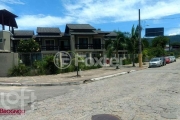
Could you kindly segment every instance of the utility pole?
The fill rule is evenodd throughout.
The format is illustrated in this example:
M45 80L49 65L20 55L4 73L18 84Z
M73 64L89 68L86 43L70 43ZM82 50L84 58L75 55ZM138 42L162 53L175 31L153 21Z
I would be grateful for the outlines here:
M139 11L139 66L141 69L142 65L142 53L141 40L141 23L140 12L140 8Z

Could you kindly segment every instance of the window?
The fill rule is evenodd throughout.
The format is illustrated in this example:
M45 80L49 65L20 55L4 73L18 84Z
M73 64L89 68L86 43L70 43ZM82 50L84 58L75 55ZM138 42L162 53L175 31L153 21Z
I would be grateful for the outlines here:
M79 49L88 49L88 38L79 38Z
M46 50L54 50L54 44L55 44L54 40L46 40L45 42L46 46Z
M3 41L2 37L1 39L0 37L0 43L4 42Z
M101 38L94 38L93 41L93 48L96 49L101 49Z

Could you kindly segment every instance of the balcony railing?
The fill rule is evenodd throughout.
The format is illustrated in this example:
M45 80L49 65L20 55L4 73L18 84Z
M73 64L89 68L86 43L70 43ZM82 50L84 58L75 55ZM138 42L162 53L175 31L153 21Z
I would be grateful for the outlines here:
M104 44L75 44L75 48L78 49L104 49Z
M41 46L40 49L40 51L65 51L70 50L70 46ZM17 52L17 47L11 47L11 51L16 52Z
M41 46L41 51L57 51L70 50L70 46Z

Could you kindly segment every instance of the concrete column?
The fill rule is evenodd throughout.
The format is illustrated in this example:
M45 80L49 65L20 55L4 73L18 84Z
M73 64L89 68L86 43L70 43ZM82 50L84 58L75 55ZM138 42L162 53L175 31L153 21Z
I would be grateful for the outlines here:
M73 35L71 35L70 39L71 51L74 51L75 49L75 36Z
M88 62L92 63L92 53L90 51L89 55L90 61Z

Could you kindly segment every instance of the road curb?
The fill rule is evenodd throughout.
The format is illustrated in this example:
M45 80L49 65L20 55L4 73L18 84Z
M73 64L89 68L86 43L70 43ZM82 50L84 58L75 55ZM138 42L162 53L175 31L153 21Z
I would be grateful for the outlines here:
M6 83L0 82L0 86L61 86L74 85L78 85L88 83L97 81L102 80L108 78L114 77L122 75L133 72L138 71L136 70L132 70L127 72L122 72L114 74L101 77L94 78L86 80L77 81L69 82L54 83L38 83L32 84L34 83L27 83L29 84L25 83Z

